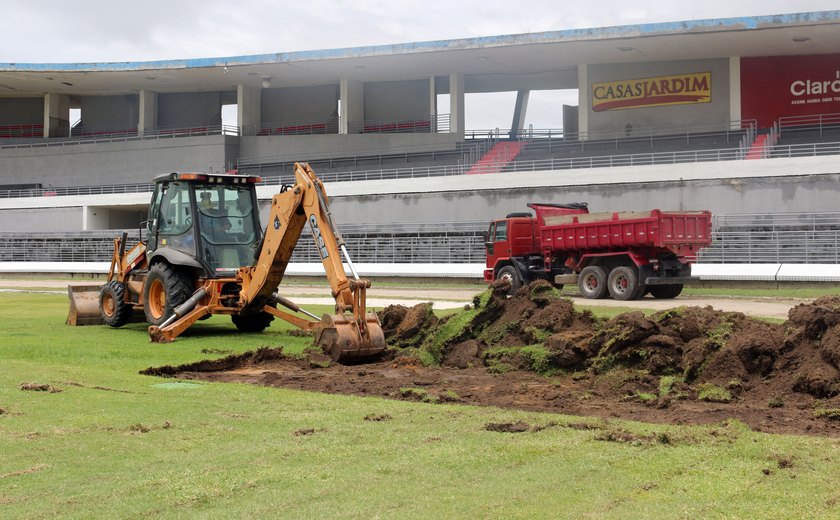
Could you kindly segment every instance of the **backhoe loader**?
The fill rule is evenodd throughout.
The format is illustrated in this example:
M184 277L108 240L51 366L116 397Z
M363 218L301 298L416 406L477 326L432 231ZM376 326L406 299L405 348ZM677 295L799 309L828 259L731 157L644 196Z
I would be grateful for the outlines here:
M366 292L371 282L359 278L342 237L332 220L327 195L320 180L307 163L295 163L295 185L286 185L272 198L268 226L262 232L258 215L255 185L261 178L254 176L225 174L173 173L156 178L147 221L145 239L127 249L126 234L114 240L114 251L106 283L98 289L98 306L92 306L91 289L69 289L71 305L67 323L73 325L99 322L114 327L123 326L142 312L149 325L148 331L152 342L171 342L198 320L217 314L228 314L239 330L253 332L263 331L276 316L299 328L315 332L315 343L337 362L374 356L384 351L385 341L381 325L375 314L366 312ZM304 310L277 292L293 251L306 224L310 228L335 300L335 314L319 317ZM342 253L354 278L348 279L341 259ZM308 318L277 309L278 304Z

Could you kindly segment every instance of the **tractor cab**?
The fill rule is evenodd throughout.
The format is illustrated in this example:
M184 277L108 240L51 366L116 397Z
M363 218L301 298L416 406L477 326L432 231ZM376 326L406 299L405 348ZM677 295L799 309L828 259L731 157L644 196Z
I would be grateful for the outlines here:
M150 260L157 255L163 256L169 263L201 268L208 277L227 276L241 267L253 265L255 253L261 238L261 229L255 187L260 178L255 176L198 174L194 173L173 173L155 179L156 184L146 225L147 235L147 249Z

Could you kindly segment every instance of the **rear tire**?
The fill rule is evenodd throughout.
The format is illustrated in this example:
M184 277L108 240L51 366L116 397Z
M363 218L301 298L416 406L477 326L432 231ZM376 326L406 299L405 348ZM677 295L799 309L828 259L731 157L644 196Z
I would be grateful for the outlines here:
M117 281L110 281L100 289L99 308L101 316L105 325L116 328L121 327L129 322L132 316L133 306L125 300L126 289L125 284Z
M194 284L192 278L184 270L166 263L162 262L154 265L149 271L143 287L144 303L144 310L147 322L152 325L159 326L171 316L175 308L183 303L192 295Z
M633 300L639 296L640 289L639 278L635 269L627 266L620 266L615 268L610 272L608 280L608 286L611 297L616 300L623 301Z
M261 310L259 313L246 315L231 315L232 322L237 328L239 330L243 332L261 332L268 327L270 323L274 320L274 316Z
M675 284L671 285L666 285L650 286L648 290L655 298L662 299L671 299L676 297L683 291L683 284Z
M522 285L522 281L516 269L512 266L508 265L501 268L498 273L496 279L505 279L509 281L511 285L511 287L508 293L510 295L515 294Z
M605 297L608 293L607 278L607 273L601 266L587 266L581 272L578 279L578 288L583 297L589 299L600 299Z

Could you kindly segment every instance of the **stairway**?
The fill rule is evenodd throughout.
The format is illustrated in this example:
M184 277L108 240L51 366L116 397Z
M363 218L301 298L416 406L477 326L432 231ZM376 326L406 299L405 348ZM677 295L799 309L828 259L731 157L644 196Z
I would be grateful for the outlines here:
M746 160L761 159L766 157L765 152L765 147L767 146L768 134L762 134L758 135L747 153L745 157Z
M500 173L501 169L516 158L523 147L523 143L516 141L501 141L497 143L486 153L479 160L475 162L467 173L468 175L475 174Z

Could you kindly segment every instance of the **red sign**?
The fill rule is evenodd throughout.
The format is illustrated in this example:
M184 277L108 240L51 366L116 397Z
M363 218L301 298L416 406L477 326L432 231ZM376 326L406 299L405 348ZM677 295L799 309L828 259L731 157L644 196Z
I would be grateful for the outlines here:
M782 116L801 116L836 113L840 112L840 54L825 55L741 58L741 119L757 119L759 128L768 128Z

